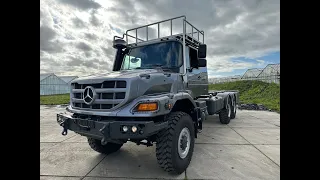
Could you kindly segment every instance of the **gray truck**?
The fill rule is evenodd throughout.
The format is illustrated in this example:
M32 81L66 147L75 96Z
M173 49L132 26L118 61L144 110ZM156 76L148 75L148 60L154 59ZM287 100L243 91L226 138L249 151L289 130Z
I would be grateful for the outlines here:
M128 141L141 145L151 146L156 143L156 155L158 163L165 171L180 174L188 167L192 157L195 139L202 129L202 124L206 119L208 115L218 114L221 124L228 124L236 115L236 106L239 100L239 91L209 91L206 56L206 44L204 44L204 32L199 30L186 20L186 15L173 18L127 30L122 37L114 36L113 41L113 46L116 50L115 58L112 72L84 77L73 80L71 84L70 103L64 113L57 114L57 123L63 127L62 135L67 135L67 131L70 130L87 137L90 148L100 153L109 154L117 151ZM167 23L170 27L165 31L171 35L160 37L160 23ZM173 21L182 22L182 33L173 33ZM149 39L150 26L156 26L158 30L155 34L156 38ZM143 36L139 38L137 33L143 31ZM128 38L134 39L132 43L128 43ZM191 32L186 32L188 27Z

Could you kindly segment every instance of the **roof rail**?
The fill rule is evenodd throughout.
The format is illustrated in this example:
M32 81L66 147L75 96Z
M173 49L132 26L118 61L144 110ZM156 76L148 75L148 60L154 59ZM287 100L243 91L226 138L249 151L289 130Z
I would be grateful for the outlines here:
M125 32L122 37L116 36L115 35L113 40L117 40L115 38L122 39L126 38L126 42L128 43L128 37L134 38L135 42L134 44L137 44L142 42L151 41L150 39L149 41L148 31L148 27L153 25L157 25L158 35L156 39L152 39L152 41L156 40L160 40L164 38L167 38L174 37L179 39L185 37L186 43L195 45L204 44L204 31L202 31L198 29L189 22L186 20L186 16L184 15L164 20L138 27L130 29ZM182 19L183 27L183 32L176 34L172 34L173 27L172 24L172 20ZM170 22L170 36L161 37L160 34L160 24L165 22ZM138 29L142 29L140 28L146 28L146 35L145 33L146 40L145 40L138 38ZM191 28L191 33L186 33L186 28L188 24ZM134 36L127 34L131 31L135 31L135 36ZM200 35L201 33L202 35L202 40L201 42ZM196 35L193 34L198 34Z

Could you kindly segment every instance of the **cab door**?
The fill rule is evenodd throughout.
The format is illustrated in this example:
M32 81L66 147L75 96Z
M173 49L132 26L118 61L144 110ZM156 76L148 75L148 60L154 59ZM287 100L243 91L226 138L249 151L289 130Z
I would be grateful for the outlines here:
M187 81L188 79L187 85L187 89L192 91L192 96L195 97L202 95L206 95L208 92L208 80L207 67L201 67L195 68L197 65L198 58L197 57L197 50L191 47L186 46L186 51L187 71Z

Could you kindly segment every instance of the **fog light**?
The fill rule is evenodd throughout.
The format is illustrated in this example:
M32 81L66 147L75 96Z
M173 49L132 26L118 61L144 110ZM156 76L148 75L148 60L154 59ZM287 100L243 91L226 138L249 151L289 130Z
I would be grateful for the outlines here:
M136 126L132 126L132 132L136 133L135 132L137 131L137 127Z
M128 127L127 126L123 126L123 131L126 132L128 131Z

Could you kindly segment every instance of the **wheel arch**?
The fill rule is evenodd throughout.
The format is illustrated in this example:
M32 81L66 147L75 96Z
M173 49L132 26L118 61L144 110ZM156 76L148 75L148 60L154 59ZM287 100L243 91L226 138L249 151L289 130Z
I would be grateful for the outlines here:
M175 102L171 111L172 112L180 111L184 112L188 114L192 117L193 117L193 114L192 113L196 107L194 103L189 99L187 98L183 98L185 99L180 99L176 101ZM192 118L193 120L195 119L193 118Z
M186 96L184 97L186 98L180 98L176 100L174 104L172 110L171 108L171 112L181 111L187 113L191 118L194 123L195 138L197 138L198 122L198 118L196 109L196 105L194 101L190 97Z

